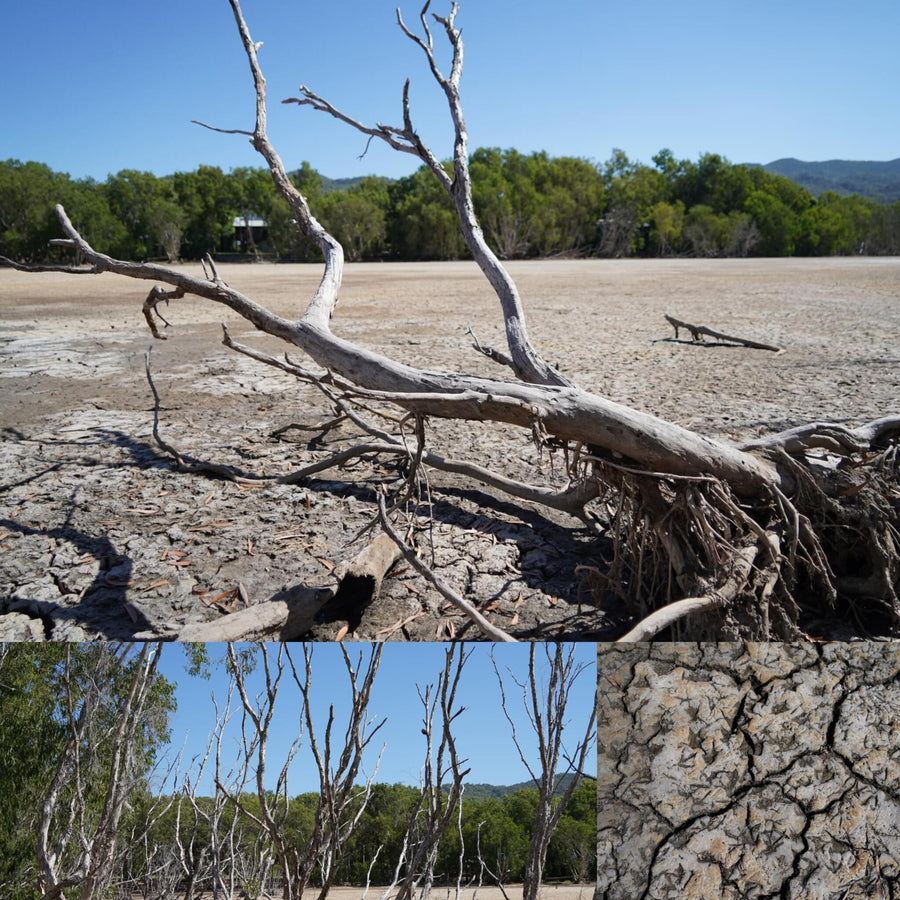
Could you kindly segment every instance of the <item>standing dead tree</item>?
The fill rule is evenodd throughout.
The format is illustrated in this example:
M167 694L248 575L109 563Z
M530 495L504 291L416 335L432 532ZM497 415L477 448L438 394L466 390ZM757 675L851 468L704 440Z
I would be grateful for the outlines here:
M417 686L424 713L422 732L425 738L425 759L422 771L419 797L413 807L404 836L393 883L381 896L385 900L399 883L394 900L411 900L418 889L420 900L425 900L430 894L434 879L434 869L439 842L448 830L459 810L463 791L463 779L470 770L462 768L463 762L458 755L452 725L465 709L455 705L456 693L465 662L469 654L460 643L445 651L445 664L436 688L430 684L423 690ZM435 716L439 708L440 714L436 729Z
M542 652L546 655L547 669L546 683L542 683L540 668L536 663L536 648L533 643L530 648L527 680L520 680L511 672L507 673L522 694L522 703L537 742L537 764L526 750L509 709L504 682L494 654L492 660L500 689L503 712L510 726L513 739L521 760L538 789L538 801L523 879L523 900L537 900L550 841L567 806L584 775L586 760L595 740L596 707L593 703L583 732L576 730L576 745L567 752L563 738L568 721L567 710L573 690L579 677L592 666L577 661L574 645L544 643Z
M254 773L256 807L245 803L241 792L217 780L217 789L225 795L237 810L266 834L281 870L284 900L298 900L317 874L321 884L319 900L324 900L330 888L342 848L357 826L366 806L375 772L361 785L357 783L364 753L385 720L372 727L368 714L369 698L381 657L382 645L373 645L364 668L361 657L355 666L345 648L340 646L348 676L350 693L343 744L334 743L335 705L331 703L322 743L314 721L311 700L313 647L304 643L302 672L298 669L284 644L273 650L262 644L261 653L265 688L255 699L248 692L244 662L229 643L228 657L243 713L242 738L244 783L252 766ZM288 779L290 765L299 750L304 729L317 767L319 779L319 794L311 830L305 841L298 841L288 827L292 807ZM276 777L274 791L266 789L267 753L274 727L283 728L283 718L275 723L276 705L286 662L302 697L297 734Z
M210 732L203 757L192 762L191 770L184 777L182 794L189 804L189 815L185 813L186 827L176 829L177 856L181 870L181 880L184 886L184 900L192 900L196 885L207 879L212 883L214 895L226 897L232 896L237 885L247 883L246 870L249 866L239 850L242 820L235 814L228 797L241 795L247 783L246 753L243 760L236 758L226 749L224 755L229 761L227 766L223 764L223 746L226 730L236 711L232 703L235 688L234 681L230 680L223 706L212 696L215 713L215 724ZM215 784L226 784L226 790L217 789L211 798L198 798L198 789L212 754ZM270 846L266 843L253 861L264 876L271 869L272 857ZM181 818L181 806L179 802L179 825ZM225 815L230 809L232 816Z
M329 327L341 287L344 259L342 247L312 215L305 198L292 183L267 133L266 82L238 0L229 0L256 88L256 121L253 131L229 130L246 136L265 160L299 227L325 257L322 279L303 313L296 320L278 316L224 283L210 262L205 279L156 264L124 262L95 251L81 236L61 207L56 208L67 240L85 264L66 269L78 273L108 272L157 282L143 306L152 333L160 339L158 305L192 295L229 307L262 331L302 350L321 368L314 373L226 339L227 346L318 385L344 414L357 401L380 401L401 407L418 422L415 442L385 432L354 412L353 421L368 434L364 444L314 465L317 471L372 452L407 459L411 466L450 471L488 485L515 498L569 513L593 529L605 529L616 545L612 565L589 570L598 596L618 595L636 620L683 598L698 602L674 607L643 634L663 623L681 628L681 636L760 639L802 638L801 605L820 613L838 608L872 630L900 630L900 508L898 482L900 415L894 414L855 428L822 421L741 445L720 442L577 387L545 360L529 339L522 301L511 277L488 245L474 209L468 162L468 137L460 94L464 50L454 2L448 15L429 18L430 0L421 9L418 31L409 28L398 11L399 29L420 49L446 100L455 135L451 169L424 143L413 125L408 79L402 91L402 124L368 126L304 86L290 101L325 112L364 135L420 159L452 199L467 247L497 295L506 335L506 351L480 348L515 374L515 380L424 370L381 355L334 335ZM537 442L566 448L568 483L562 489L519 482L467 461L449 460L425 448L425 416L513 424L529 431ZM449 74L436 61L433 23L443 32L452 53Z

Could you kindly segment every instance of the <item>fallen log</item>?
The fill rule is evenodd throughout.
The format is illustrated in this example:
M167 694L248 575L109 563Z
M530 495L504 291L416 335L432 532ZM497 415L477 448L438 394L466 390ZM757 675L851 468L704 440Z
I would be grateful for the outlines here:
M675 338L679 338L679 329L683 328L691 333L693 342L703 343L703 335L719 340L746 346L750 348L766 350L774 352L781 352L782 348L772 345L730 335L715 331L705 326L699 326L682 321L666 314L665 319L675 328Z
M312 628L320 612L331 602L338 603L346 618L358 622L362 611L378 597L384 576L401 556L401 552L392 539L382 533L349 562L339 568L339 580L336 587L309 587L301 585L280 592L269 599L211 622L191 624L166 639L187 642L220 642L258 640L298 640ZM135 636L143 639L159 639L160 634Z

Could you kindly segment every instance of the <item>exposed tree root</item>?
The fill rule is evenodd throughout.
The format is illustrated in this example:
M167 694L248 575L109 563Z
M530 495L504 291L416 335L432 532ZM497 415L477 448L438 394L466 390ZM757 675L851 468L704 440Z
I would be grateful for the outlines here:
M754 546L746 547L736 555L731 573L721 589L716 589L703 596L678 600L649 615L621 638L618 642L638 642L648 640L687 616L713 609L725 607L734 599L747 583L753 563L758 553L758 548Z
M803 623L850 618L855 633L866 634L900 633L900 478L897 442L893 441L876 455L847 457L839 466L822 459L797 460L780 453L780 464L790 469L799 487L794 498L775 490L767 501L736 498L721 481L703 480L675 482L663 477L650 478L614 470L599 474L610 487L604 502L611 511L610 530L615 554L609 567L584 567L581 571L601 602L614 597L625 604L639 622L622 640L645 640L667 628L674 639L767 639L794 640L807 637Z

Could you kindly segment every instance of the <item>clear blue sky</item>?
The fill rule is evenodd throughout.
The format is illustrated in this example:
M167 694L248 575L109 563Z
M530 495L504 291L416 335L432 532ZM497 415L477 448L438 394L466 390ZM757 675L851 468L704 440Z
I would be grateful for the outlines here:
M370 699L370 716L387 721L372 742L367 774L371 774L380 751L385 747L375 781L417 785L424 752L424 738L421 733L423 709L415 687L435 683L444 663L444 644L410 645L387 643ZM467 781L510 785L529 778L511 741L509 725L503 715L497 681L490 661L490 643L468 645L473 652L463 672L457 698L466 709L456 722L458 751L472 769ZM178 712L171 721L171 743L167 758L174 759L183 748L182 773L193 756L202 755L215 720L211 691L223 706L227 692L227 676L222 665L213 665L210 680L191 677L185 672L185 657L179 648L169 645L164 650L160 668L163 674L177 685ZM334 702L337 721L335 735L343 735L348 682L339 645L326 643L314 645L312 695L321 745L329 703ZM287 668L282 683L267 764L273 786L292 739L296 736L299 695ZM579 678L568 709L571 749L586 727L594 701L596 677L596 645L587 642L576 646L578 660L587 667ZM291 794L318 790L316 773L306 738L291 770ZM522 679L527 678L528 645L497 645L493 651L503 674L508 666ZM518 689L507 690L508 706L523 740L531 735ZM354 661L361 649L368 659L369 645L350 644L346 646ZM224 657L224 645L210 644L210 656L216 661ZM261 665L252 677L253 693L263 685ZM298 666L302 666L302 648L295 644L291 651ZM212 793L212 782L206 778L200 793ZM586 769L594 772L596 757L592 750ZM546 661L542 646L537 652L537 661ZM229 740L236 741L236 729Z
M606 0L462 0L459 16L466 48L463 92L472 146L497 146L605 161L615 146L645 163L664 146L683 159L717 151L735 162L768 162L787 155L810 160L841 158L886 160L900 156L896 92L900 79L900 5L894 0L866 0L853 4L831 0L757 0L756 4L712 0L613 2ZM261 164L244 137L214 134L189 123L196 118L224 128L252 128L253 105L249 74L226 0L106 0L9 2L3 8L4 86L0 103L0 157L42 161L57 170L100 179L125 167L165 174L206 163L228 168ZM306 160L330 178L374 173L397 177L416 169L415 159L374 144L363 161L364 139L322 113L278 103L304 83L363 121L399 123L402 80L411 75L414 123L442 158L452 152L446 115L420 51L399 32L394 19L395 0L245 0L244 9L255 40L264 42L261 57L271 91L270 133L290 169ZM408 23L416 22L421 2L401 4ZM436 0L434 10L444 13L450 4Z

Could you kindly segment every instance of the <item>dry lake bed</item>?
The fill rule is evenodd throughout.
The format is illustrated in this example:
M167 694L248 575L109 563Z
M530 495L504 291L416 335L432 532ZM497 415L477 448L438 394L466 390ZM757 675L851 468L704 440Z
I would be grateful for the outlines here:
M288 350L216 304L186 298L165 309L170 340L152 341L140 310L150 284L103 275L26 274L0 268L0 629L7 639L125 639L137 633L170 634L187 623L213 619L298 586L332 585L334 565L358 552L374 508L373 484L395 485L402 476L387 460L322 473L297 486L264 482L252 486L176 471L152 438L153 400L145 374L145 353L151 344L154 381L160 395L160 436L184 454L258 475L283 474L350 444L360 433L344 424L316 442L314 426L330 418L329 404L315 390L221 346L222 321L236 339L276 355ZM584 387L713 437L737 440L820 419L855 424L900 411L900 258L842 258L787 260L606 260L521 262L509 265L524 299L531 337L543 354ZM480 486L432 472L430 520L421 533L423 554L442 578L498 625L521 639L612 639L629 624L623 610L595 602L576 569L602 564L603 544L573 521L511 500ZM419 366L499 375L496 365L473 351L467 327L485 344L504 344L498 304L474 263L350 264L332 327L338 335ZM433 640L480 635L409 566L399 566L349 637L360 639ZM529 434L512 428L434 420L427 427L430 448L534 483L561 484L562 460L536 450ZM319 267L311 265L225 265L219 272L229 284L285 316L299 316L318 281ZM664 314L783 348L779 354L721 344L674 341ZM326 615L308 637L332 640L346 623Z

